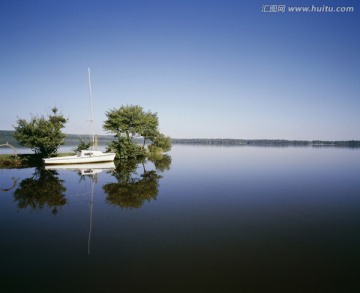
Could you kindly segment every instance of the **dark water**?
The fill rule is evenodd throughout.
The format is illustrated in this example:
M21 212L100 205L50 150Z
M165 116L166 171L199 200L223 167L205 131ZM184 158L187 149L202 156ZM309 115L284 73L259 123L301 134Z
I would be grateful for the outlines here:
M360 252L360 149L321 148L207 147L175 145L167 161L120 167L115 171L104 170L96 175L81 175L81 171L67 170L50 171L33 169L0 170L0 246L1 292L83 292L339 292L347 292L351 288L360 288L359 270Z

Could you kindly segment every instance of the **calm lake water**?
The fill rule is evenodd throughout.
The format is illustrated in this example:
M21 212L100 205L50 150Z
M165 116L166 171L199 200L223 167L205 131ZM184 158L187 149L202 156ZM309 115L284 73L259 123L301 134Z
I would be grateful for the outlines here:
M95 174L95 170L44 170L36 168L0 170L0 270L0 292L30 291L35 292L213 292L346 292L349 287L359 288L360 236L360 149L296 147L216 147L175 145L169 157L160 162L106 169Z

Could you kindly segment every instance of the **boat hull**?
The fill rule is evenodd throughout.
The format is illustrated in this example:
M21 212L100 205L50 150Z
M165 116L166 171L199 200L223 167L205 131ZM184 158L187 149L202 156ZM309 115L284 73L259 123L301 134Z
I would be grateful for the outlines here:
M114 161L115 157L115 153L102 153L104 154L93 156L88 157L70 156L59 157L49 158L43 159L43 163L46 165L54 165L75 164L84 164L95 163L110 162Z
M52 164L44 166L45 170L84 170L88 169L97 170L114 170L115 166L114 162L98 162L94 163L74 164L62 164L58 165Z

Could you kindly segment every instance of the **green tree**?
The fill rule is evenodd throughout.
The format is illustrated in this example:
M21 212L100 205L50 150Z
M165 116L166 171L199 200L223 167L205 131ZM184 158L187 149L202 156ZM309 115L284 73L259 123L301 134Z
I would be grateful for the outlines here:
M116 152L121 159L134 159L144 157L147 153L145 145L146 141L150 141L154 146L152 147L158 151L168 151L171 147L171 140L162 134L160 134L158 129L159 123L157 113L145 112L141 106L135 105L131 105L129 106L122 106L118 109L114 108L107 112L106 111L107 120L104 122L103 129L114 134L117 139L108 146L108 150ZM137 137L143 137L143 142L142 146L136 144L133 140Z
M140 117L139 134L139 135L143 137L143 147L145 147L146 140L152 140L159 134L158 129L159 124L157 114L155 113L148 112L146 113L142 113L144 114Z
M67 136L60 130L65 127L67 120L63 115L57 113L58 109L54 107L51 114L46 117L42 116L32 116L29 122L24 119L18 119L17 124L14 128L15 128L14 137L21 145L32 149L35 153L45 157L50 155L56 153L60 145L64 144L64 138Z
M77 152L81 152L80 151L89 149L91 146L91 142L87 142L83 140L80 137L79 141L79 145L78 143L77 149L76 147L73 151Z
M167 152L171 150L172 145L171 138L160 133L159 133L153 138L153 142L149 147L149 149L156 149L156 152Z
M143 114L143 109L139 106L132 106L123 106L117 109L115 108L111 110L106 112L107 120L104 122L103 129L108 131L114 134L117 139L108 145L108 150L116 153L120 159L133 159L138 158L144 155L142 148L132 141L134 137L139 135L139 132L141 121Z
M119 159L123 160L134 159L138 159L142 158L146 156L146 152L144 148L143 147L138 145L134 142L133 141L126 138L126 137L121 136L116 139L118 140L113 141L108 145L107 150L107 151L114 152L116 153Z
M137 106L129 105L131 106L123 106L118 109L115 108L111 110L106 112L107 119L103 126L104 130L114 133L116 137L120 137L125 135L129 141L138 134L142 116L143 114L143 107Z

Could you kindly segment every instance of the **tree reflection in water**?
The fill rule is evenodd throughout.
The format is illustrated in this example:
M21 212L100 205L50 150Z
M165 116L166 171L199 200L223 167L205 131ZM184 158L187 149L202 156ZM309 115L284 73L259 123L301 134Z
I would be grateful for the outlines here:
M162 156L155 158L151 160L154 164L155 167L157 171L162 172L164 172L170 170L171 164L172 161L171 156L167 155L162 155Z
M159 179L163 177L158 174L158 172L163 172L170 169L171 161L171 156L165 155L152 161L156 169L148 171L146 170L144 161L129 161L125 163L119 163L116 168L114 175L118 181L117 183L108 183L103 186L103 188L107 196L106 201L109 205L114 205L129 209L134 209L142 207L145 201L150 201L157 198L159 186ZM139 164L142 164L143 173L140 175L136 172Z
M148 161L153 163L155 170L146 170L145 165L146 161L132 161L124 163L118 163L114 172L110 173L117 179L117 183L108 183L103 186L103 189L106 194L106 202L109 204L132 209L140 208L146 201L150 201L156 199L159 189L159 181L161 177L158 173L170 170L171 161L171 157L167 155L159 156ZM63 184L63 180L58 179L58 174L56 170L47 170L40 168L36 168L32 176L21 181L18 188L15 191L13 195L19 209L23 209L27 208L34 209L42 209L45 207L51 208L54 215L58 214L58 208L66 204L65 193L66 189ZM85 173L89 171L93 172L97 171L84 169L80 176L80 181L84 180L84 175L95 175ZM137 173L139 164L142 164L142 175Z
M66 189L62 184L63 180L61 180L57 177L58 173L54 170L45 170L40 168L36 168L34 173L32 177L22 180L18 187L14 193L14 198L17 203L18 208L23 209L27 208L36 209L42 209L46 206L52 209L52 214L56 215L58 212L58 207L65 205L67 201L65 197L65 193Z

